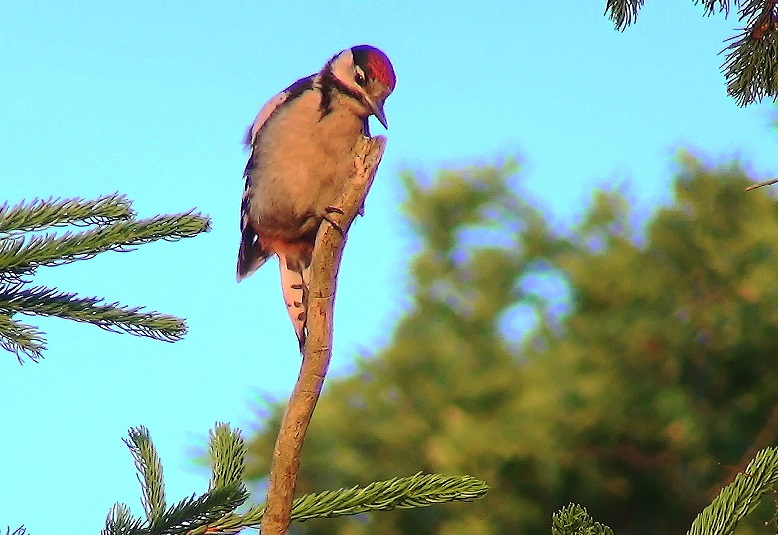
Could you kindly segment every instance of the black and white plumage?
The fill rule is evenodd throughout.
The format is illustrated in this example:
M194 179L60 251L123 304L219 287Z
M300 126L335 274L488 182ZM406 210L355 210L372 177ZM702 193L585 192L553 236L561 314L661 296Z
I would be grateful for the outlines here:
M245 186L241 208L241 238L237 266L238 281L252 274L272 255L278 255L284 299L302 351L305 345L308 276L315 237L322 220L334 209L332 205L340 194L353 168L352 150L359 136L368 133L368 117L374 114L385 128L387 124L383 109L384 102L395 86L396 80L392 64L384 53L370 45L360 45L340 52L327 62L320 72L297 81L266 103L247 132L245 141L251 152L244 174Z

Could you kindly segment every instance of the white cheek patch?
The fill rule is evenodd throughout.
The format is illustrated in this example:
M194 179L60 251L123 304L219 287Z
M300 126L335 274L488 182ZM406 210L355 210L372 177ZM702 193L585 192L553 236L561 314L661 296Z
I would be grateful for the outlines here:
M354 87L354 66L353 55L350 49L347 49L339 54L333 61L331 67L332 72L339 81L350 87Z

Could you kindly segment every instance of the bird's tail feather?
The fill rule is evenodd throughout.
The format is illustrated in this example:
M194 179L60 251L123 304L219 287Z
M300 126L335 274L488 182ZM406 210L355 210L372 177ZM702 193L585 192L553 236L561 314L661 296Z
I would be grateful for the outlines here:
M289 262L285 254L278 252L283 296L288 312L297 336L301 353L303 352L307 333L308 289L308 281L306 280L310 267L303 267Z
M244 231L238 254L236 278L238 282L254 273L267 259L271 254L264 250L257 239L255 234Z

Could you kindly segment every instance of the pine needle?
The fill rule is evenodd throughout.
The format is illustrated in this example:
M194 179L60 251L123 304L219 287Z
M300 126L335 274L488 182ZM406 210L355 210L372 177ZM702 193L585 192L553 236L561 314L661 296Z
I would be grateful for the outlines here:
M180 340L186 332L185 322L177 317L146 310L142 307L127 307L95 297L80 297L76 294L40 286L28 287L37 267L60 265L91 258L104 251L128 251L142 244L160 240L172 241L197 235L210 229L210 219L192 211L137 220L128 199L122 195L110 194L90 201L78 198L34 200L11 206L7 203L0 206L0 347L16 354L21 363L23 355L35 361L41 358L45 345L43 335L33 327L12 319L15 314L54 316L92 324L112 332L123 332L165 341ZM94 227L77 233L72 231L35 233L47 228L89 226Z
M20 286L0 288L0 312L11 315L18 312L43 316L54 316L92 324L110 332L123 332L169 342L180 340L187 332L185 321L174 316L144 311L142 307L124 307L115 302L102 305L103 299L94 297L81 298L72 293L60 292L55 289L43 287L34 287L25 289Z
M42 200L34 199L29 202L22 202L11 208L7 203L0 206L0 237L4 234L13 234L30 231L35 231L54 226L75 225L106 225L119 220L128 220L134 217L135 213L131 209L131 204L125 196L114 193L110 195L102 196L97 199L87 201L79 198Z
M743 473L738 474L733 482L723 488L718 495L695 519L687 535L728 535L733 532L738 522L757 507L761 499L767 494L773 491L773 487L778 481L778 448L770 447L759 451L747 466Z
M241 480L245 463L245 445L239 431L231 429L227 424L218 423L210 435L210 451L214 467L209 491L198 497L193 495L163 511L164 495L161 465L147 429L140 427L131 429L126 443L133 454L141 483L144 507L148 518L144 521L133 517L126 505L116 504L109 513L102 535L225 535L234 534L248 527L259 527L265 512L264 505L253 506L244 514L238 514L234 511L246 501L248 494ZM489 488L485 483L470 476L457 477L418 473L412 476L376 482L363 487L355 487L306 495L294 501L291 519L302 521L314 518L332 517L393 509L422 507L452 501L469 501L483 497Z

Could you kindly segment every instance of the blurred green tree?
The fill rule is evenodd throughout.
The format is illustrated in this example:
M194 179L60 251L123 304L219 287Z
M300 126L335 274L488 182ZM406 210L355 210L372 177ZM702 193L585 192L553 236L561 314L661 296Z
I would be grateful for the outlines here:
M406 211L421 244L410 266L410 308L398 323L387 347L359 360L353 376L329 380L308 434L297 492L349 486L418 471L473 475L488 482L493 490L478 502L304 523L292 528L299 533L348 535L549 533L552 514L570 501L584 504L595 518L612 527L617 535L686 531L694 517L759 448L775 442L778 431L778 374L774 373L778 338L778 209L767 189L744 193L749 178L737 162L713 169L688 154L680 155L674 205L658 209L639 230L622 194L598 191L575 227L559 231L521 192L515 163L441 172L429 185L406 174ZM283 404L277 404L249 446L249 475L264 477ZM739 529L742 534L770 519L771 511L751 515Z

